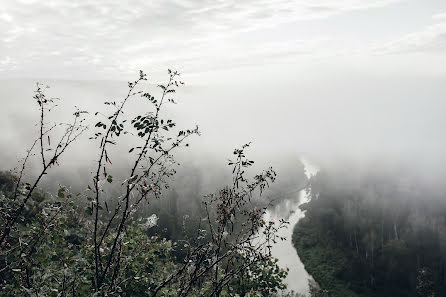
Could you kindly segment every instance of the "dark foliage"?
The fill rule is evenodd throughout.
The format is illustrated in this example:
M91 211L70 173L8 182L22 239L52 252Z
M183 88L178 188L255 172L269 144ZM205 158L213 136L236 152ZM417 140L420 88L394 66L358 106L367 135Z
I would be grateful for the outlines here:
M193 220L179 217L175 209L153 209L159 216L145 217L141 208L150 209L152 201L160 200L179 164L174 160L174 151L189 146L186 141L191 136L199 134L198 128L175 131L176 122L162 117L166 103L176 104L172 96L181 84L178 72L169 70L167 84L157 86L162 91L159 99L147 92L139 90L148 77L141 71L138 80L128 83L128 93L122 100L105 102L106 108L94 114L102 119L96 122L91 140L98 142L96 167L85 191L72 194L70 187L62 186L52 195L39 190L39 185L53 167L61 165L60 158L88 128L84 123L85 112L76 110L72 124L49 124L47 117L55 106L55 98L46 98L44 87L38 84L34 98L37 103L40 116L38 135L18 168L13 174L0 171L0 296L159 296L272 296L285 287L282 281L287 274L270 254L270 246L279 239L276 233L286 222L267 222L262 219L266 208L253 206L251 199L262 194L276 178L271 167L250 179L244 171L255 163L246 157L245 150L250 144L234 151L234 160L230 162L233 179L232 185L223 186L206 198ZM124 177L111 176L115 156L112 147L125 146L133 142L132 148L125 147L132 161ZM127 103L139 96L146 112L132 117L126 113ZM35 177L25 174L32 158L41 168ZM164 226L176 226L173 230L164 231L153 228L160 219ZM59 139L52 141L53 131L62 126ZM177 221L184 222L180 231Z
M330 171L316 175L311 182L312 201L305 205L306 216L295 229L293 241L307 269L324 288L331 290L334 296L414 296L429 297L446 295L446 231L444 189L434 187L419 178L408 178L405 173L365 173L341 171Z

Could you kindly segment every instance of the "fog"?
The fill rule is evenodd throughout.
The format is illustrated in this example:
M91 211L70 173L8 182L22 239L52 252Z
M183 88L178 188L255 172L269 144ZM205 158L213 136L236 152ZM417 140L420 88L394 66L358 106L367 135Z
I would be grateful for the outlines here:
M442 136L445 125L446 99L445 42L446 30L444 1L433 0L420 2L403 0L345 1L264 1L260 6L253 2L241 3L216 3L171 0L148 3L135 0L135 5L102 1L96 5L82 1L75 3L69 2L22 1L7 4L0 12L0 24L3 29L0 65L0 123L2 130L0 141L0 160L5 168L10 168L29 142L33 127L38 117L32 91L36 81L51 85L50 95L62 98L56 114L60 119L65 118L75 105L92 113L104 108L103 101L122 98L126 92L126 82L134 80L140 68L148 74L151 88L167 79L166 68L179 69L186 84L175 97L179 104L170 108L171 115L181 124L189 126L199 125L203 135L193 141L186 159L191 162L202 157L223 161L233 148L249 141L253 141L252 153L265 163L278 156L308 154L318 163L329 163L338 160L361 162L380 160L405 164L414 160L431 169L444 167L445 140ZM88 151L85 139L78 144L76 161L91 161L79 153Z
M309 78L285 74L281 77L276 75L273 80L256 82L248 79L245 83L219 83L202 81L198 84L188 84L179 90L174 99L180 103L168 107L168 115L177 120L179 127L192 127L199 124L202 135L191 140L191 146L184 155L186 161L193 163L205 159L225 162L234 147L252 141L251 153L255 159L269 165L268 159L280 159L280 156L306 154L320 163L343 159L358 162L365 162L378 159L394 163L420 162L420 165L442 169L445 159L446 139L442 137L446 123L444 115L446 111L446 85L442 83L443 79L413 75L401 78L376 76L358 71L344 69L343 74L334 76L325 75ZM37 105L32 98L36 80L2 80L0 84L2 103L0 122L2 133L0 141L1 161L5 169L13 166L17 157L22 156L36 134L38 116ZM103 102L109 100L120 100L128 89L124 81L75 81L38 79L49 86L48 95L61 98L50 121L65 121L76 106L89 112L89 121L94 124L98 117L94 117L94 112L104 110ZM76 153L76 165L80 160L88 162L95 158L90 154L92 142L88 140L89 132L76 144L80 149L74 148L70 154ZM153 85L156 81L144 88L156 96L157 88ZM135 110L143 99L134 97L131 109ZM256 70L249 68L238 72L247 74ZM82 154L88 152L89 156Z
M445 0L297 0L239 1L231 0L75 1L5 0L0 11L0 178L12 185L13 179L2 171L20 172L18 166L35 140L39 137L40 115L34 92L37 82L49 87L44 93L57 104L45 117L45 127L71 121L76 110L85 111L87 129L49 169L38 185L38 190L54 197L62 184L73 193L88 193L94 184L95 201L89 194L76 196L88 216L95 213L94 232L96 278L93 282L97 293L106 276L128 215L132 214L132 224L157 214L156 224L143 232L147 235L159 235L176 243L192 234L200 235L201 222L207 214L213 238L212 216L202 202L206 194L215 193L234 181L230 164L234 149L250 143L246 151L247 158L256 162L246 170L246 177L253 177L272 165L278 178L261 196L249 197L249 207L269 207L258 219L271 229L289 220L290 228L277 230L282 241L273 245L272 254L282 267L290 267L290 273L284 281L288 288L307 295L310 289L308 280L316 281L331 296L355 296L349 290L386 296L443 296L446 290L446 226L444 218L446 185L446 9ZM141 188L129 188L125 200L119 201L127 181L140 172L136 165L153 162L151 158L135 161L143 138L134 137L131 119L155 111L149 101L139 95L130 98L124 112L127 133L112 137L119 145L103 146L107 160L99 161L101 137L93 140L97 122L109 123L107 117L115 111L107 101L121 102L128 95L128 83L138 79L140 68L149 76L136 90L148 93L158 99L163 93L158 86L169 79L167 68L179 71L185 84L173 92L164 92L178 104L164 103L160 118L173 120L177 127L163 135L175 139L179 130L193 129L197 124L201 133L187 139L188 146L174 152L177 171L158 198L156 177L138 181ZM34 187L16 212L17 193L6 193L0 183L0 220L7 222L0 245L15 225ZM121 201L127 201L113 246L102 276L101 246L122 204L111 214L107 202L114 208ZM23 182L32 181L41 172L42 162L37 146L27 162ZM236 213L227 212L233 229L246 227L237 220L247 214L236 197ZM97 247L97 223L108 216L112 217ZM136 189L148 200L140 208L139 201L128 208ZM62 124L49 133L53 147L64 130ZM176 261L183 258L182 244L174 248ZM250 235L262 237L263 230L253 225ZM228 235L226 224L219 226L220 240ZM111 284L121 269L118 259ZM108 178L93 180L96 170ZM11 270L12 280L16 278L19 268ZM418 293L420 286L431 293ZM155 197L145 197L148 188ZM19 252L20 263L27 259Z

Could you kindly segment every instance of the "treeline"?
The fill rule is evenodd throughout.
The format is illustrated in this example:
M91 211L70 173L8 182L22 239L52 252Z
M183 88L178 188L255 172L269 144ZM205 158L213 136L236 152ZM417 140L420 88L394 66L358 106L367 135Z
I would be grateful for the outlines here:
M194 166L189 166L185 163L170 183L169 189L166 189L161 199L154 200L149 204L142 205L142 206L135 215L143 218L156 214L159 219L156 226L150 229L149 233L161 235L166 238L173 240L180 240L184 238L184 231L190 234L196 231L195 227L198 223L198 219L206 215L202 202L204 196L213 191L219 188L222 182L231 182L231 172L224 168L210 168L206 167L202 164L198 164ZM260 197L255 197L251 200L252 206L274 208L282 203L285 199L294 199L293 194L305 186L307 182L303 165L296 155L269 161L274 165L274 169L277 173L279 177L275 182L270 184L267 192ZM290 210L282 216L285 218Z
M295 229L293 241L305 266L323 288L332 292L333 296L416 296L429 297L446 295L446 208L445 190L440 183L434 183L422 178L422 175L413 175L401 170L333 170L318 173L311 181L311 201L303 206L306 210L306 217L299 222Z

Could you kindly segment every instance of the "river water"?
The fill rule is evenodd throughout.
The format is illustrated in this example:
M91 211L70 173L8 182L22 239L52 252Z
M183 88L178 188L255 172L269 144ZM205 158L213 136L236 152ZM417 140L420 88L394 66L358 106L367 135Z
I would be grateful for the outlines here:
M286 240L277 242L272 248L272 255L279 260L279 265L284 268L287 267L289 272L285 282L287 284L288 290L307 295L309 292L309 280L314 281L310 275L308 274L295 249L292 243L292 236L294 227L300 219L305 216L305 212L299 209L300 205L309 201L309 196L306 189L301 190L297 190L293 193L290 193L289 199L284 200L279 204L275 205L274 208L267 210L265 216L265 220L279 221L281 219L286 219L289 223L288 227L280 229L278 235L286 238ZM318 169L305 159L301 157L301 160L305 168L305 173L308 178L317 173Z

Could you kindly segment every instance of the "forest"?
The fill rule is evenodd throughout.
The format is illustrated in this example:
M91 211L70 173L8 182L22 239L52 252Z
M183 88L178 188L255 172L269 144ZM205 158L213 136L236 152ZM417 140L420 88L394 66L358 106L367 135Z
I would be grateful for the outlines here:
M311 201L301 207L306 210L306 216L294 229L293 242L306 268L323 288L335 296L446 296L446 223L444 212L446 205L444 184L440 181L426 178L420 168L403 168L387 165L388 170L383 170L384 166L374 164L375 168L370 167L365 170L359 166L349 166L333 168L319 172L310 182Z

